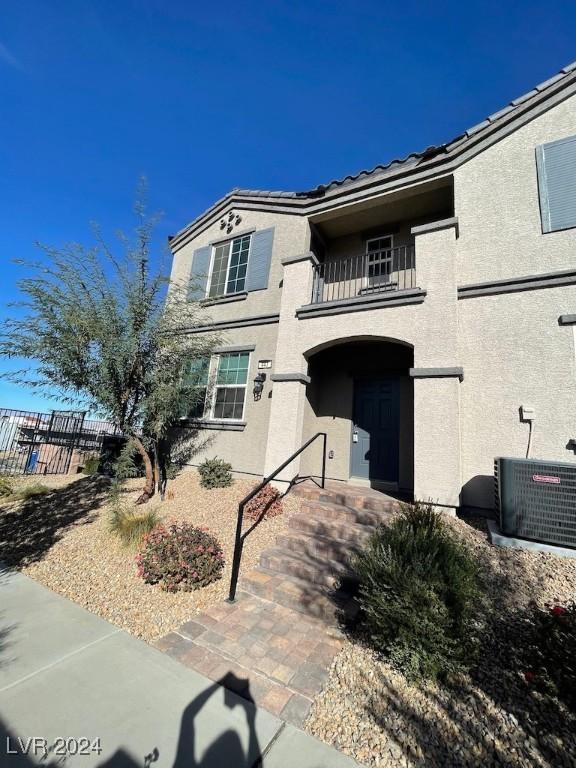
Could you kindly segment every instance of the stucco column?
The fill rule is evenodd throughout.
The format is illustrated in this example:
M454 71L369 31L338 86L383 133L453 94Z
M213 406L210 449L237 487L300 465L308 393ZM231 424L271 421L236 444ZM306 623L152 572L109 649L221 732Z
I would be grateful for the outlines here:
M299 345L298 320L296 316L296 309L305 304L310 303L313 279L313 264L318 263L312 252L286 258L282 262L284 268L279 329L274 365L274 371L271 377L273 383L271 407L265 465L265 474L269 475L302 445L304 409L306 393L306 386L310 381L307 375L308 364ZM298 456L278 477L284 481L291 480L299 471L300 459Z
M457 304L456 255L458 224L456 218L414 228L417 278L419 283L427 292L425 304L426 320L414 346L414 367L410 372L414 382L414 495L417 500L427 500L450 507L458 507L461 488L460 403L460 387L465 374L458 358L457 331L458 327Z

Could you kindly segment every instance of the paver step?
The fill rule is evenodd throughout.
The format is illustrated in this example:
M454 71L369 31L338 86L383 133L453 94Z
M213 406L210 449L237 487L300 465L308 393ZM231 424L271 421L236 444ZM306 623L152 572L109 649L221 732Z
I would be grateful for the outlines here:
M260 565L269 571L299 578L314 584L321 585L331 588L335 587L340 579L348 583L356 583L357 580L345 563L330 560L324 557L313 557L278 547L266 550L261 554Z
M357 523L339 519L330 519L323 516L322 512L316 513L312 509L293 514L288 521L288 528L314 536L319 536L344 541L348 541L353 545L364 545L374 529L370 527Z
M394 498L369 488L363 488L342 484L328 485L324 490L314 483L304 482L294 487L291 492L303 498L313 501L325 501L357 509L377 511L394 511L400 508L401 502Z
M356 523L367 526L374 527L391 519L393 515L392 509L378 510L360 509L325 500L314 500L304 499L301 503L301 511L304 512L310 511L326 519L347 521L352 523Z
M327 537L319 535L309 535L295 530L293 531L288 530L279 535L276 540L277 546L294 552L300 555L315 558L324 558L333 562L347 563L350 557L361 549L361 546L350 541Z
M355 618L358 611L357 603L348 593L342 590L333 590L323 586L311 583L305 580L276 573L258 565L242 578L242 587L245 591L292 609L309 616L320 619L329 625L336 626L343 621L351 621Z

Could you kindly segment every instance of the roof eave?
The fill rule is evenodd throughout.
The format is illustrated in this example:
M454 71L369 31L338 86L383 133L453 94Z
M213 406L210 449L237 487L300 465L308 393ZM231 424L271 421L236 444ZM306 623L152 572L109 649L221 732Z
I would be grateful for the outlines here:
M362 172L354 177L347 177L348 181L336 182L302 193L234 189L221 198L171 238L170 247L174 254L231 207L236 207L246 210L274 210L280 213L300 215L319 211L335 204L339 207L344 204L446 174L543 112L576 93L576 62L562 70L561 74L554 76L492 115L447 144L437 148L443 151L427 160L424 153L410 155L402 161L393 161L386 166L378 166L379 171ZM407 160L418 157L422 158L406 166Z

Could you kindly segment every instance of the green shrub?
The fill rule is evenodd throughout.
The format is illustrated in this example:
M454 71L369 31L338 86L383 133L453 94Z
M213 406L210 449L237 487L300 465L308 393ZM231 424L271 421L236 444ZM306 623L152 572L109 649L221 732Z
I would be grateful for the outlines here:
M136 511L124 508L118 504L114 504L110 513L109 528L112 533L119 537L122 542L127 546L136 547L141 543L144 536L154 529L158 522L158 515L155 509L152 508L141 511Z
M206 460L199 466L198 470L200 474L202 486L206 488L216 488L227 487L231 485L233 481L231 472L232 466L228 463L215 457L216 458Z
M21 487L14 491L13 497L22 500L28 500L28 499L44 495L49 493L53 490L40 482L36 482Z
M166 480L174 480L178 475L181 472L182 468L178 463L174 462L170 462L166 467Z
M100 463L100 457L96 455L92 455L87 457L84 461L81 472L86 475L91 475L97 473Z
M8 478L4 477L0 477L0 497L5 497L12 496L14 492L14 487L12 482Z
M144 537L143 548L137 557L138 573L147 583L159 584L163 590L173 592L180 590L187 591L203 587L220 578L224 563L223 553L219 542L208 532L186 523L179 524L173 523L167 527L159 525Z
M574 711L576 711L576 602L571 602L565 606L559 605L549 606L545 611L534 606L532 620L534 629L533 640L525 654L528 668L524 671L526 680L541 690L562 700Z
M362 609L365 627L375 648L385 654L391 663L410 680L433 679L457 672L470 664L474 660L475 645L473 638L474 613L480 596L476 564L466 547L450 533L445 523L429 504L419 503L413 506L404 506L402 514L387 527L381 527L371 538L366 549L353 559L353 567L360 579L359 601Z

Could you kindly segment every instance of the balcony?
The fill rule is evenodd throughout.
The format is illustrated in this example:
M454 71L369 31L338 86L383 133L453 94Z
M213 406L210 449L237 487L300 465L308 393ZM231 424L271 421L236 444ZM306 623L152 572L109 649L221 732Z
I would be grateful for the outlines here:
M310 216L310 250L314 257L307 303L296 309L296 316L300 319L404 305L422 304L426 299L427 259L423 258L416 275L416 253L422 246L417 231L419 227L454 216L452 179L447 177L416 188L399 189L385 195L354 202ZM418 258L426 257L428 252L424 248Z
M414 245L403 245L398 247L368 250L364 253L342 258L329 258L325 261L314 266L313 283L311 301L312 305L328 302L338 302L361 297L367 297L377 294L392 293L417 289Z
M425 300L426 291L417 286L414 245L408 244L395 247L375 250L368 249L363 253L352 256L328 256L323 262L317 262L312 265L312 288L309 303L296 308L296 315L299 319L403 305L421 304Z

